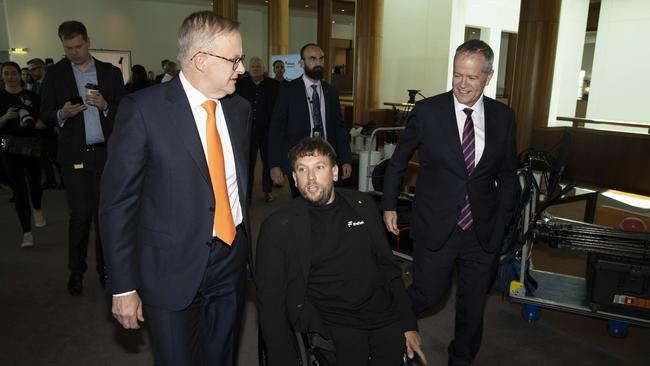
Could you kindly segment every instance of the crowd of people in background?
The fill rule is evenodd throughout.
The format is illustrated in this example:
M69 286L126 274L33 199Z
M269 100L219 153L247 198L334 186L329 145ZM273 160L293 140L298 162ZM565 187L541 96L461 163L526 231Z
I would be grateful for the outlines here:
M42 193L44 189L65 189L65 184L57 158L59 126L46 124L39 117L42 84L47 71L54 63L52 58L32 58L23 66L11 61L2 63L0 74L0 145L0 189L9 189L12 194L10 199L15 205L15 209L23 230L23 238L20 244L24 248L34 246L32 227L42 227L47 224L41 205ZM178 71L176 63L166 59L161 64L164 72L159 75L139 64L132 65L129 81L124 86L128 94L161 82L167 82L177 75Z

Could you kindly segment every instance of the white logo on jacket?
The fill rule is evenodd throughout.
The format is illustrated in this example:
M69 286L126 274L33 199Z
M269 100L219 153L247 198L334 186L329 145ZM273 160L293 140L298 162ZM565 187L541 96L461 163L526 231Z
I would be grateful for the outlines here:
M355 226L359 226L365 224L365 222L363 221L358 221L352 222L354 221L348 221L347 226L350 227Z

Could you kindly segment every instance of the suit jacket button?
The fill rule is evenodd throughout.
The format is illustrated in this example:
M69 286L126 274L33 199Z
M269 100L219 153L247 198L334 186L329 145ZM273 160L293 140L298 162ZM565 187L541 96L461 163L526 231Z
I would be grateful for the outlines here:
M298 304L297 307L299 309L303 307L303 304Z
M215 212L215 208L211 206L210 208L209 206L209 211L211 212Z

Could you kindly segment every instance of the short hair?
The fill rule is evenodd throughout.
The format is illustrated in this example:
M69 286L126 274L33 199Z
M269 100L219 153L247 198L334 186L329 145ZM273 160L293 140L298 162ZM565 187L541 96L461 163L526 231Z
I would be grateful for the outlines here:
M200 11L190 14L183 22L178 33L178 60L182 66L188 63L195 53L213 45L214 41L214 36L221 33L228 34L238 29L239 23L230 19L220 16L211 11Z
M300 58L304 60L304 52L306 48L313 46L320 48L320 46L314 43L306 43L300 50Z
M308 137L301 140L289 150L288 155L292 168L295 168L295 165L298 159L308 156L324 156L328 157L332 166L336 166L337 156L335 150L327 141L321 138Z
M258 56L254 56L249 59L249 65L251 65L254 60L259 61L263 68L264 68L264 64L263 60L259 57Z
M276 65L276 64L280 63L284 64L283 60L277 59L279 60L275 60L272 65L273 65L274 68Z
M2 73L6 67L14 67L20 75L21 71L21 68L16 62L12 61L7 61L3 63L2 63L0 67L0 73Z
M70 20L71 21L66 21L60 24L58 31L59 38L62 40L66 40L71 39L79 35L83 37L84 41L88 40L87 30L84 24L78 21Z
M457 56L464 53L471 54L479 54L483 56L487 61L482 71L484 73L488 73L493 69L494 54L491 48L488 44L481 40L477 40L469 40L457 47L454 57L454 61Z
M177 69L178 65L174 62L172 61L168 61L163 68L165 72Z
M27 65L33 65L31 64L38 66L45 66L45 62L42 59L38 58L34 58L27 61Z

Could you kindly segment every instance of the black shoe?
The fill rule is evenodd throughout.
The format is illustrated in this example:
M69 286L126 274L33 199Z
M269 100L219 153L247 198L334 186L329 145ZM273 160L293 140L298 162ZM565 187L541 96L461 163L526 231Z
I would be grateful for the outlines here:
M82 280L82 276L83 275L79 274L72 273L69 278L67 285L68 290L70 294L70 295L75 296L79 295L82 293L83 287Z

